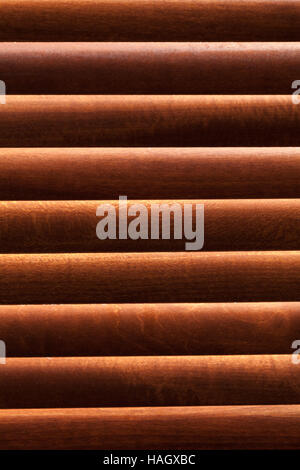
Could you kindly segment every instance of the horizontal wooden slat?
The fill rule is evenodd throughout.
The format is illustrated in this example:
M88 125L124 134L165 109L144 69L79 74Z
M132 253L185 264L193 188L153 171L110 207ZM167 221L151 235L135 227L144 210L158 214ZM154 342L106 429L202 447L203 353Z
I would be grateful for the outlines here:
M0 408L32 408L130 406L192 406L278 404L300 404L299 392L300 382L299 365L293 363L289 355L189 356L85 357L19 358L7 358L6 363L0 366Z
M63 43L59 42L45 43L34 42L24 43L1 43L0 58L0 77L7 83L7 93L15 95L22 94L131 94L233 94L290 94L294 91L291 87L300 67L300 43L262 43L256 42L244 43L165 43Z
M275 252L225 252L145 253L129 253L47 254L22 254L16 255L6 254L0 255L0 304L31 303L69 303L164 302L290 301L300 301L300 251L277 251Z
M105 305L101 304L73 305L0 305L0 339L6 343L7 353L10 357L43 356L96 356L183 355L204 354L208 355L221 354L287 354L293 352L291 346L295 338L300 338L300 302L281 302L259 303L251 303L175 304L119 304Z
M143 40L202 40L243 40L299 40L300 20L300 8L297 0L147 0L5 0L1 0L0 40L70 40L74 41L85 40L118 40L122 41Z
M202 199L217 198L268 198L272 197L285 198L289 197L294 198L300 197L300 149L296 147L258 148L230 148L72 148L68 149L44 148L0 148L0 200L9 200L114 199L125 194L130 198L140 199L169 198Z
M7 103L0 106L0 147L29 147L110 146L114 147L127 146L293 146L300 146L300 107L292 103L292 97L283 95L269 96L255 95L251 96L241 95L214 96L198 95L68 95L22 96L12 95L7 97Z
M293 250L300 249L300 199L256 199L252 200L154 200L150 201L136 200L127 200L127 212L136 204L144 206L148 214L146 232L148 239L134 240L128 236L127 240L119 239L119 201L38 201L0 202L0 253L70 252L159 251L184 251L187 240L185 236L186 230L184 218L187 204L193 207L193 222L197 224L197 231L204 232L204 251L281 250ZM97 224L104 218L96 215L97 208L108 204L115 209L116 231L116 239L100 240L96 234ZM162 239L161 220L159 240L151 239L151 226L157 218L153 213L154 204L170 208L177 206L179 216L172 214L164 218L170 226L169 239ZM204 225L196 214L196 206L204 204ZM174 239L174 218L177 226L182 228L182 239ZM137 211L136 216L121 216L128 226L141 213ZM138 232L145 229L137 228Z
M109 449L136 450L206 449L299 449L300 405L277 405L261 406L166 407L108 408L5 410L0 410L0 429L1 435L0 448L9 450L48 449L84 449L105 450Z

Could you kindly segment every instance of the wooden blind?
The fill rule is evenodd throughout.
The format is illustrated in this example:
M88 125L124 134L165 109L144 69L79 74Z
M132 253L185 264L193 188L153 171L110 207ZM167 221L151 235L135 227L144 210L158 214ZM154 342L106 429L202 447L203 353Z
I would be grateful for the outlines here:
M292 83L300 77L300 1L291 0L2 0L0 6L0 80L6 83L6 104L0 104L0 339L6 343L6 364L0 364L0 449L299 449L300 421L300 365L292 363L292 343L300 338L300 108L292 99ZM150 203L205 204L205 244L201 251L185 251L185 240L98 240L96 208L104 201L118 208L119 195L128 195L128 203L144 203L151 220Z

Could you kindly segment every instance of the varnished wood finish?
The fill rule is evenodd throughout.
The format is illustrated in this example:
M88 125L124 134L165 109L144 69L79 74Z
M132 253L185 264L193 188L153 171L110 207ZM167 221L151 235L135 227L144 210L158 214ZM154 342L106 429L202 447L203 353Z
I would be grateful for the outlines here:
M0 56L0 77L7 83L7 93L15 95L28 94L132 94L264 94L289 94L293 93L292 82L297 78L300 65L300 43L260 43L256 42L244 43L179 43L61 43L22 43L1 43Z
M4 254L0 256L0 304L53 303L116 303L129 302L133 303L150 302L213 302L250 301L300 301L300 251L265 251L263 252L229 252L141 253L93 253L81 254Z
M144 199L183 198L187 199L244 198L300 198L300 149L295 147L259 148L230 148L67 148L63 149L51 148L0 148L0 200L40 200L117 199L124 194L133 199Z
M292 83L300 77L300 1L287 0L1 0L0 5L0 80L6 82L6 104L0 104L0 341L5 343L7 358L0 363L0 449L300 449L300 368L291 359L300 331L300 149L300 107L294 104ZM197 252L184 251L185 240L100 241L96 236L96 209L104 200L115 205L122 194L148 206L153 202L203 203L205 212L204 250Z
M109 449L130 450L151 450L190 449L194 450L213 449L299 449L300 415L300 405L261 405L257 406L225 406L179 407L92 408L70 409L13 409L0 411L0 429L1 435L0 448L9 450L46 449L83 449L105 450Z
M0 408L35 408L150 406L187 406L283 404L300 404L299 388L300 384L299 366L292 363L291 355L186 356L84 357L6 358L6 364L1 365Z
M126 240L119 240L119 201L38 201L0 202L0 253L98 252L131 251L184 251L187 240L185 236L184 216L187 204L192 205L194 223L197 217L197 230L204 230L204 251L281 250L296 250L300 248L300 199L258 199L250 200L127 200L127 211L137 203L147 208L148 239L134 240L128 236ZM171 227L169 240L163 240L161 232L159 240L151 239L151 225L155 218L152 214L152 207L156 204L172 208L177 207L181 216L170 214ZM115 209L117 230L116 239L100 240L96 234L96 227L102 218L96 215L97 208L108 203ZM196 213L196 206L204 204L204 228ZM182 239L174 239L174 217L177 225L182 228ZM141 213L137 211L136 216L128 216L128 225Z
M0 146L5 147L29 147L110 146L114 147L127 146L285 146L300 146L300 107L292 103L292 97L283 95L269 96L260 96L230 95L225 96L187 95L72 95L19 96L7 96L7 104L0 107Z
M6 344L8 357L45 356L107 356L174 355L283 354L293 353L291 346L295 338L300 338L300 302L265 302L259 303L223 303L137 304L35 305L0 305L0 337Z
M25 40L42 41L54 40L59 41L67 40L74 41L87 40L110 41L160 41L188 41L218 40L227 41L268 40L273 41L284 40L299 41L300 21L300 9L298 0L129 0L1 0L0 40L21 41Z

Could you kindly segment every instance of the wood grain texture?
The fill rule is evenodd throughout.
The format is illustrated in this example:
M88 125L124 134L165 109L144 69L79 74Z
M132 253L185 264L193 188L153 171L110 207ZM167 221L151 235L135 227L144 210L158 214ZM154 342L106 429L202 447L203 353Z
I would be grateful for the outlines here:
M274 41L282 40L298 41L300 32L300 9L298 0L219 0L26 0L1 0L0 40L32 41L64 40L77 41L84 40L138 41L143 40L165 41L192 40L203 41L219 40L228 41L267 40Z
M300 404L300 382L299 365L292 363L291 354L285 355L186 356L84 357L20 358L7 358L6 363L0 366L0 408L60 408L128 406L187 406L285 404Z
M107 303L180 302L283 301L300 301L300 251L274 251L272 252L225 252L145 253L114 253L62 254L21 254L17 255L5 254L0 256L0 304L83 303Z
M300 198L300 149L296 147L258 148L232 148L68 148L64 149L50 148L0 148L0 200L52 200L71 199L80 200L116 199L124 194L133 199L152 199L181 198L185 199L234 198Z
M188 95L60 95L31 96L12 95L7 97L7 104L0 106L0 147L43 147L110 146L114 147L159 146L293 146L300 146L300 107L292 103L292 97L283 95L269 96L228 95L224 96Z
M295 338L300 338L300 302L265 302L259 303L251 303L163 304L120 304L54 305L0 305L0 339L6 343L8 357L47 356L103 356L178 355L287 354L293 352L291 346Z
M300 137L300 107L293 104L291 87L300 69L300 2L292 0L2 0L0 7L0 76L7 88L6 104L0 106L0 340L5 342L7 353L5 364L0 364L0 449L300 449L300 366L292 363L292 343L300 337L300 207L299 203ZM96 236L96 209L103 201L114 203L123 194L149 207L151 202L205 203L205 246L201 252L184 252L184 241L100 241Z
M288 42L264 43L257 42L243 43L179 43L162 42L132 43L92 43L26 42L1 43L0 58L0 76L7 86L7 93L15 95L30 94L155 94L280 94L292 94L292 82L297 78L300 65L300 43Z
M10 450L47 449L108 450L106 449L133 450L142 449L146 450L223 449L299 449L300 405L276 405L260 406L251 406L167 407L105 408L6 410L0 410L0 448Z
M190 205L193 210L192 220L195 225L197 219L197 230L204 229L204 251L282 250L300 250L300 199L208 200L156 200L127 200L127 210L128 214L136 205L134 216L127 215L128 225L140 214L141 206L147 209L147 239L134 240L128 236L126 240L119 239L119 201L15 201L0 202L0 253L102 252L183 251L188 240L185 236L186 230L184 219L187 210L185 205ZM96 214L97 208L109 203L114 208L117 230L115 239L100 240L96 233L97 224L104 218ZM152 210L155 204L178 210L177 216L172 212L166 219L170 229L169 239L162 239L162 216L160 215L160 240L151 239L151 227L156 218ZM196 214L196 206L204 204L204 225ZM182 230L182 239L174 239L174 223Z

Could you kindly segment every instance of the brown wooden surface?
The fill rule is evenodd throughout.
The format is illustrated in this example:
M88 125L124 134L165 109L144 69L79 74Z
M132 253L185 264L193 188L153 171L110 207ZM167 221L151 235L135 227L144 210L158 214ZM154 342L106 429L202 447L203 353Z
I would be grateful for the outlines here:
M0 200L9 200L118 199L120 195L126 195L130 198L143 199L183 198L187 199L232 198L300 198L300 149L296 147L268 148L231 148L73 148L67 149L45 148L0 148Z
M264 43L255 42L245 43L188 43L153 42L141 43L62 43L58 42L46 43L24 43L1 43L0 56L0 76L7 86L7 93L15 95L54 94L170 94L293 94L292 83L296 79L300 65L300 43L288 42Z
M5 341L8 359L0 367L0 449L257 449L300 448L299 365L292 364L292 343L299 338L300 322L299 180L300 108L292 103L292 82L297 79L300 63L300 3L294 0L2 0L0 7L0 79L6 83L8 101L0 107L0 251L0 290L0 341ZM102 199L114 200L125 193L129 199L178 199L182 205L189 198L205 203L205 243L203 252L184 252L183 242L100 242L96 237L96 208Z
M128 253L46 254L4 254L0 256L0 304L53 303L63 303L186 302L271 301L300 301L300 251L272 251L270 252L225 252L145 253Z
M268 40L272 41L285 40L298 41L300 36L300 9L298 0L139 0L1 0L0 40L22 41L27 40L40 41L54 40L58 41L69 40L73 41L88 40L135 41L146 40L162 41L195 40L201 41L206 40L239 41L254 40L259 41Z
M146 207L148 215L148 239L133 240L129 237L125 240L119 240L119 201L15 201L0 202L0 253L102 252L172 251L184 251L186 243L184 221L185 203L193 206L193 220L196 221L196 205L204 204L204 227L197 220L197 228L204 230L204 251L283 250L296 250L300 248L300 199L209 200L154 200L127 200L127 211L136 204ZM182 239L174 239L174 213L169 218L171 225L169 240L163 240L160 227L160 240L151 240L151 225L153 220L151 208L155 204L171 208L176 204L183 218L175 223L182 227ZM115 208L117 231L115 239L100 240L96 234L96 226L104 217L96 215L97 207L108 203ZM128 216L128 226L135 217Z
M300 405L254 406L166 407L109 408L5 410L0 410L0 449L30 449L91 449L98 450L117 449L121 450L192 449L299 449Z
M129 406L187 406L281 404L300 404L299 390L300 386L299 365L292 363L291 354L283 355L186 356L84 357L7 358L6 363L0 366L0 408L33 408Z
M262 96L230 95L225 96L187 95L67 95L7 96L7 104L0 106L0 147L43 147L110 146L114 147L127 146L293 146L300 146L300 106L293 104L291 95Z
M73 305L0 305L0 339L6 342L8 357L45 356L122 356L157 355L272 354L291 354L294 350L290 348L294 340L300 337L300 302L265 302L259 303L251 303L163 304L117 304L105 305L101 304Z

